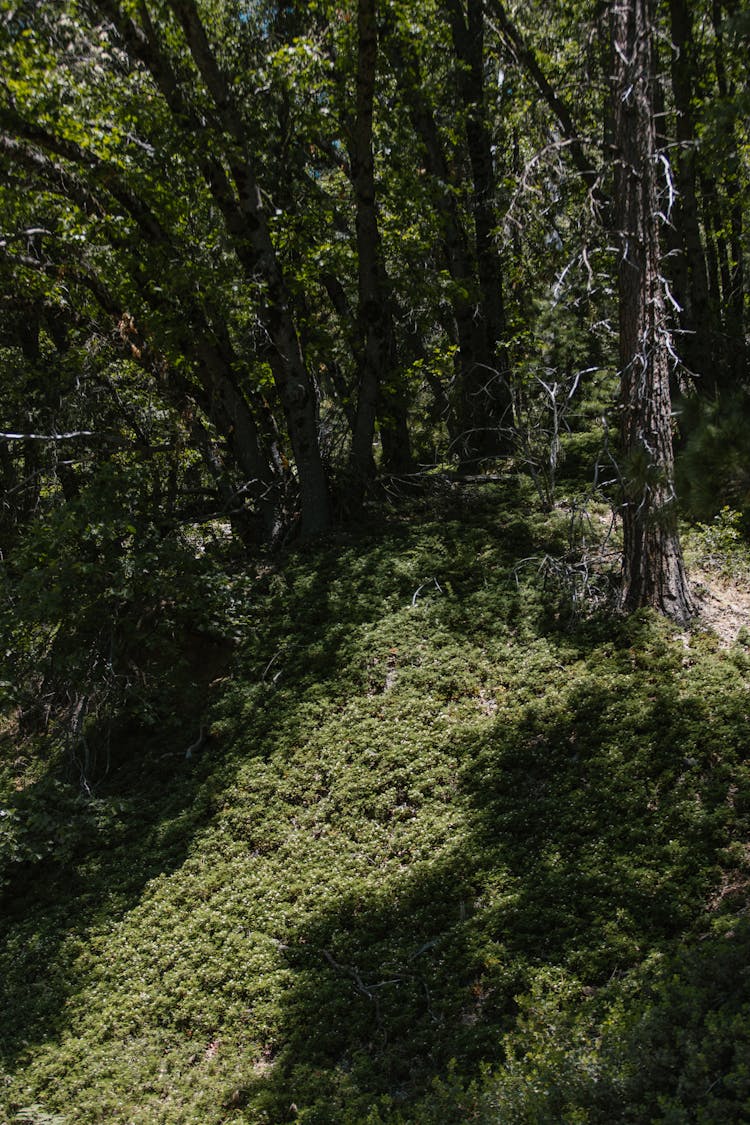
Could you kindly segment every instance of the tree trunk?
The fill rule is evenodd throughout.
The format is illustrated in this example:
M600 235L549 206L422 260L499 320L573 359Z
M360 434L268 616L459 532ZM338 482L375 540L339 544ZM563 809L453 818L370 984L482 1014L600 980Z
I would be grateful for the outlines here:
M378 50L376 18L376 0L359 0L357 10L357 42L356 111L349 148L351 180L355 196L359 302L358 321L360 344L358 351L358 399L352 444L351 463L355 501L360 501L374 470L372 450L376 418L380 420L384 456L392 465L410 461L408 434L396 387L396 353L393 321L387 294L386 274L377 216L373 145L373 112Z
M495 179L490 135L485 108L484 51L484 18L482 0L468 0L466 17L460 0L448 0L448 10L454 46L458 62L458 86L465 113L465 132L472 177L471 205L474 228L479 300L475 315L480 334L483 355L475 357L472 368L464 373L462 392L462 406L465 437L465 462L470 463L482 457L496 454L506 448L508 443L502 432L512 424L512 407L509 382L510 374L507 351L502 341L506 328L501 265L495 238L497 222L495 211Z
M621 251L618 267L621 437L624 457L623 552L622 605L629 610L650 606L683 624L694 612L679 543L674 485L669 378L669 331L660 253L656 131L654 109L654 62L652 0L615 0L613 7L615 170L615 216Z

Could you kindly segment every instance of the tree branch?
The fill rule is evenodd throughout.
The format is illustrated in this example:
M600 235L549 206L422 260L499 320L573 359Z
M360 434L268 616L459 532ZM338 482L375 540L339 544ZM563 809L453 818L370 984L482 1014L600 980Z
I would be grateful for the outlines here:
M84 212L105 215L108 210L85 183L62 166L22 144L16 138L21 138L30 144L60 157L85 170L114 199L128 212L153 243L166 241L165 231L151 208L125 184L118 170L95 154L72 141L59 137L40 126L26 120L14 110L0 106L0 124L8 131L0 136L0 151L56 185L60 193L76 202Z
M568 107L556 92L546 76L532 47L527 44L519 30L510 18L501 0L484 0L486 10L498 23L495 29L516 61L527 71L560 126L568 145L572 161L597 204L601 206L608 204L608 200L601 190L598 173L585 153L581 139Z

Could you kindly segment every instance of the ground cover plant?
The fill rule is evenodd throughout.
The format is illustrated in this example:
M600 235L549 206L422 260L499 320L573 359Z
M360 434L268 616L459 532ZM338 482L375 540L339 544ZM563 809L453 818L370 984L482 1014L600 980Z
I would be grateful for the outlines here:
M509 5L488 0L0 0L0 1125L194 1125L729 1122L749 1120L748 968L750 581L748 443L748 12L733 0Z
M215 656L209 685L188 659L168 682L169 724L160 719L158 694L109 728L110 750L83 790L67 744L21 728L8 708L2 738L2 998L0 1104L8 1122L280 1125L284 1122L742 1122L750 1115L748 925L750 774L746 753L750 690L750 645L744 633L728 648L699 626L684 632L648 611L623 618L610 607L571 617L565 593L527 562L565 553L570 512L537 510L530 481L509 474L504 484L437 488L337 537L248 567L221 545L203 562L202 641ZM172 614L170 662L182 646L179 614ZM209 729L204 745L185 758L202 724ZM105 729L92 723L86 737L92 745Z

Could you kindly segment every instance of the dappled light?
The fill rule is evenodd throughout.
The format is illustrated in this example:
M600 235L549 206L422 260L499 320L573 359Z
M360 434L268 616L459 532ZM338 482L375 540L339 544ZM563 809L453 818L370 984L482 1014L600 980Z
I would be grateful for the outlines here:
M586 5L457 0L0 0L0 1125L745 1125L750 1119L750 761L750 484L748 10L733 0L622 0Z
M183 740L129 736L112 771L86 801L61 787L55 806L44 778L18 795L29 849L44 837L43 814L55 836L42 862L16 862L4 927L5 1067L19 1074L15 1105L30 1082L44 1105L96 1121L128 1105L146 1121L253 1120L429 1121L496 1120L494 1105L517 1120L612 1120L623 1096L653 1116L659 1098L720 1108L728 1121L744 1079L735 1040L743 995L729 986L746 934L747 855L743 844L749 791L744 752L749 658L740 644L722 654L700 630L685 638L653 617L596 617L567 626L529 572L514 573L515 560L552 545L564 524L514 515L515 487L441 501L441 520L395 518L379 537L351 536L236 579L231 596L243 636L204 703L212 736L195 761L184 761ZM695 1023L686 1040L674 1038L682 1004L695 1005ZM698 1089L712 1051L721 1061L723 1081ZM548 1116L541 1116L525 1068L540 1075ZM706 1041L700 1011L713 1012L714 1030ZM708 988L700 960L705 955L717 984ZM672 983L677 963L685 966L683 991Z

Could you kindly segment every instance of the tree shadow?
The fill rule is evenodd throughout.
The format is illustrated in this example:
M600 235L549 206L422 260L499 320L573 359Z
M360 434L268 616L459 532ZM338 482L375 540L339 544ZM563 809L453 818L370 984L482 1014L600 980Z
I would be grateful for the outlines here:
M212 692L209 682L230 668L222 647L194 634L152 645L151 678L169 684L159 712L148 725L139 718L90 732L91 742L108 740L97 756L99 775L87 777L93 792L81 793L78 768L53 756L31 784L5 801L15 820L14 836L5 841L10 858L3 892L0 931L0 1007L7 1014L0 1037L0 1054L10 1071L41 1042L63 1034L68 1022L69 1001L86 986L70 952L135 907L149 881L180 869L198 835L215 814L217 797L249 755L273 755L279 729L294 729L297 712L306 708L309 696L345 694L352 686L350 639L356 632L394 605L408 604L429 570L451 571L457 583L465 580L450 547L462 536L461 515L452 499L440 503L451 516L437 530L431 546L414 545L421 536L426 502L414 505L413 521L385 516L376 534L342 534L332 543L295 550L254 584L253 594L264 604L254 634L237 647L231 674ZM206 718L229 719L207 753L189 764L183 754ZM474 505L478 537L490 505ZM216 708L217 697L239 686L241 707L235 697ZM252 714L253 747L247 747L247 694ZM355 678L367 679L372 669L355 668ZM394 561L410 553L408 562L394 568ZM246 676L256 695L243 690ZM519 522L516 537L525 535Z
M472 515L446 508L427 529L419 519L296 553L258 579L252 594L261 606L213 712L219 734L210 754L187 769L171 760L139 787L138 769L157 758L157 746L136 748L106 797L122 811L106 818L109 836L90 831L62 872L29 871L7 921L5 1004L15 1015L4 1036L10 1064L43 1039L65 1032L67 1000L85 984L69 967L69 944L134 907L149 879L178 869L201 831L228 802L222 829L247 853L247 865L265 862L294 819L312 851L319 837L359 865L360 874L344 881L318 858L319 904L263 924L281 965L277 1007L261 1054L227 1093L225 1111L253 1121L364 1122L373 1111L413 1121L454 1058L463 1080L503 1061L503 1035L519 1028L518 999L546 969L566 974L595 998L658 952L670 956L708 925L706 906L718 877L718 854L735 832L736 761L744 750L745 687L723 688L720 703L706 700L706 685L683 678L681 654L647 618L592 622L565 633L551 605L513 577L515 562L540 548L530 521L484 502ZM342 713L353 697L366 701L355 715L370 726L356 738L342 726L333 733L352 748L315 741L316 724ZM463 1122L468 1112L460 1088L431 1120ZM401 733L411 707L426 724L416 738ZM488 650L494 680L464 665ZM359 777L368 737L386 747ZM471 718L462 734L445 716L461 706ZM274 822L273 789L284 785L281 827ZM267 771L254 790L248 781L255 761ZM431 666L420 664L421 642L433 645ZM506 688L515 706L501 705Z
M681 1022L669 967L692 957L694 978L711 957L700 942L709 932L713 911L735 908L736 900L712 904L721 853L740 829L729 806L749 800L747 791L738 798L732 777L744 743L747 698L743 686L710 709L699 685L687 686L678 674L679 653L664 646L658 681L638 645L653 625L631 620L607 656L590 643L592 630L560 637L561 649L588 663L586 672L567 682L530 703L511 721L498 719L451 748L459 762L457 799L468 817L451 845L374 890L343 897L287 940L286 957L296 976L284 1002L285 1018L272 1068L245 1084L243 1099L275 1121L292 1121L303 1108L311 1121L363 1121L376 1105L399 1120L464 1121L468 1110L460 1085L434 1118L426 1112L432 1082L448 1073L453 1059L465 1080L487 1065L503 1066L503 1035L519 1028L517 999L541 973L564 973L574 984L581 1006L617 991L617 984L659 955L649 1009L629 1010L629 1067L642 1075L629 1086L634 1107L672 1097L676 1107L688 1105L699 1087L679 1070ZM601 1121L645 1119L615 1113L623 1088L620 1074L598 1088L594 1078L580 1098ZM727 988L741 939L729 947L719 943L716 975ZM641 1065L648 1050L644 1021L654 1029L653 1047L673 1056L673 1066ZM709 1019L727 1000L719 988L713 998L706 989L693 1022ZM702 1043L704 1057L726 1056L728 1032ZM750 1001L746 980L734 1010ZM562 1121L560 1106L538 1121Z

